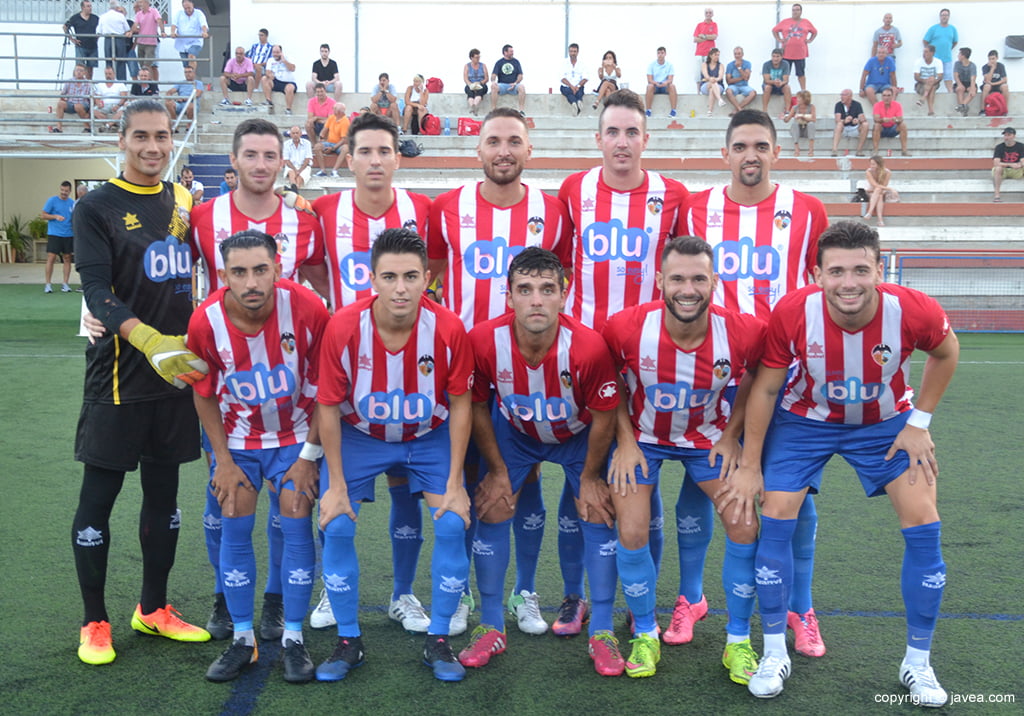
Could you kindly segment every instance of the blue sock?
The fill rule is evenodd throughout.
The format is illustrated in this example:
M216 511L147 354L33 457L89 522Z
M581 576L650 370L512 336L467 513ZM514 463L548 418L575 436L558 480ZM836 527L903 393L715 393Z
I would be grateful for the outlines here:
M359 585L359 564L354 541L356 530L356 523L346 515L341 515L330 522L324 532L323 571L324 583L337 624L338 635L344 637L353 637L361 635L358 619ZM352 508L358 517L362 503L352 503Z
M480 605L481 611L480 623L504 630L504 584L510 558L512 519L497 523L489 523L481 521L477 523L473 560L476 572L476 581L481 599Z
M446 635L449 633L450 621L458 606L461 597L467 588L469 563L464 547L465 524L460 516L452 512L445 512L439 519L433 520L434 532L434 544L431 569L432 583L431 621L428 634ZM430 508L431 518L436 512L436 508Z
M618 573L616 562L616 552L617 538L615 529L602 524L589 523L580 520L579 524L583 534L584 544L584 562L590 589L591 615L589 625L589 636L600 630L613 630L613 609L616 593Z
M526 482L521 488L513 521L513 529L515 537L516 575L515 593L522 591L535 592L535 581L546 521L546 511L542 495L540 475L536 482Z
M283 590L281 576L281 567L284 548L284 543L280 520L280 497L278 493L268 489L269 507L266 532L268 541L268 557L269 567L265 589L265 593L282 594Z
M564 588L564 596L571 594L585 595L584 586L584 566L583 562L584 540L580 526L581 522L576 507L572 488L568 480L565 480L559 503L558 514L558 553Z
M254 608L255 584L257 568L252 542L252 533L255 522L255 514L250 516L231 518L225 516L222 520L222 535L220 555L220 566L223 578L226 603L237 632L252 628Z
M423 540L422 531L422 511L419 500L410 494L408 484L403 484L390 487L391 505L389 519L389 531L391 538L393 573L393 587L392 600L403 594L413 594L413 584L416 574L418 560Z
M660 566L664 543L664 511L659 486L655 485L651 493L650 506L651 519L650 523L648 544L656 573L660 573Z
M280 520L281 530L284 542L281 575L285 624L286 629L301 630L303 621L308 610L312 594L315 565L315 551L312 528L310 518L291 518L282 516Z
M618 573L622 584L622 588L628 608L633 612L636 633L651 632L656 628L655 614L657 574L648 544L636 550L628 550L618 543L616 548Z
M793 539L793 561L794 569L792 586L789 599L789 610L801 614L808 612L813 606L811 591L812 584L818 520L813 494L808 493L797 517L797 524Z
M728 618L726 628L727 634L735 636L749 636L751 616L754 610L756 590L754 583L754 560L758 544L736 544L726 537L725 552L722 571L722 582L725 593Z
M713 537L714 515L714 504L692 478L687 474L684 478L676 506L676 527L680 574L679 595L685 597L691 604L699 602L703 595L703 574L708 548Z
M222 532L222 510L210 487L206 487L206 503L203 516L204 534L208 557L215 576L215 594L222 594L224 590L223 579L220 568L220 552Z
M907 645L916 649L929 651L946 582L946 566L941 555L941 521L933 523L902 529L905 542L905 550L901 576L901 588L907 615Z
M770 517L762 516L762 526L754 563L755 569L756 592L760 609L763 634L784 634L786 629L788 605L788 592L792 579L793 564L792 549L792 537L798 520L778 520Z

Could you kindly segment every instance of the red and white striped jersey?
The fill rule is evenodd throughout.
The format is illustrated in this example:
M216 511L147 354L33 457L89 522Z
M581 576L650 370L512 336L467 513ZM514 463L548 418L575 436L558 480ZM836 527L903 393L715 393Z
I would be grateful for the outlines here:
M324 246L322 230L318 219L306 212L287 207L279 197L279 208L273 215L263 220L253 220L238 209L233 201L234 191L194 207L191 213L192 233L192 247L194 254L202 258L205 265L205 295L208 296L222 285L216 271L223 268L223 261L218 247L221 241L238 232L250 229L258 230L274 236L278 247L278 260L282 265L282 278L292 279L302 264L318 265L324 262Z
M498 207L480 196L479 182L467 184L437 197L431 206L429 256L433 260L447 260L447 270L444 279L443 304L459 315L468 330L477 324L504 314L508 310L506 302L508 264L524 247L537 246L553 251L565 267L571 266L571 229L566 208L557 198L524 184L527 193L521 201L510 207Z
M622 192L614 190L603 182L601 166L569 176L560 187L559 198L567 205L574 228L573 276L567 301L569 314L600 332L610 316L629 306L634 306L660 297L655 282L662 249L667 240L675 236L685 211L689 194L681 183L646 170L644 182L632 191Z
M415 439L440 426L449 416L449 394L460 395L470 390L473 376L473 355L464 329L456 314L425 298L421 299L417 322L405 346L399 351L388 351L379 337L372 314L372 307L377 298L372 296L338 310L328 324L321 352L318 402L340 406L342 419L370 436L389 442L399 442Z
M615 380L616 374L607 345L600 335L569 316L560 313L557 337L539 366L530 366L520 352L514 334L514 313L510 313L478 325L469 334L475 358L473 401L485 402L495 390L500 412L516 430L541 442L551 444L563 443L580 433L591 423L591 410L605 411L614 409L619 401Z
M829 224L823 203L816 198L777 184L772 195L755 205L747 206L739 204L728 197L726 186L715 187L691 196L685 222L687 232L704 239L713 247L715 268L721 279L713 301L735 311L754 314L767 321L771 311L781 297L808 284L816 261L818 237Z
M288 446L305 441L317 393L317 369L321 339L329 318L322 301L315 293L287 279L275 283L275 307L259 333L250 335L237 328L228 317L224 303L227 287L221 287L192 314L188 330L187 343L190 350L207 362L210 372L193 389L200 395L218 399L229 448L249 450Z
M630 413L637 442L708 450L719 440L731 410L722 392L730 383L734 373L741 373L760 361L766 328L764 322L752 315L738 313L713 305L708 308L709 323L706 338L700 346L690 351L683 350L674 342L664 326L664 302L659 300L624 310L611 318L604 330L604 336L619 367L625 369L627 387L630 393Z
M913 390L909 382L909 358L915 349L930 351L937 347L950 331L948 319L938 302L919 291L891 284L881 284L877 289L880 295L878 311L870 323L859 331L850 333L837 326L828 314L824 293L816 286L809 286L785 297L771 316L762 364L771 368L786 368L796 359L799 370L786 387L781 404L784 409L813 420L850 424L872 424L884 421L912 408Z
M355 205L355 191L351 189L320 197L314 201L313 207L322 224L327 256L331 306L336 310L373 294L370 278L370 250L378 235L388 228L408 228L420 235L425 241L429 220L430 198L400 189L393 189L394 199L389 209L380 217L371 217Z

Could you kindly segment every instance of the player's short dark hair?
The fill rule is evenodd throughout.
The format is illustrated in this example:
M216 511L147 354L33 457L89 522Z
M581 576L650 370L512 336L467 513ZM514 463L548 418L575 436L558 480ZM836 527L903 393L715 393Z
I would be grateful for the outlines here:
M726 136L726 146L728 147L731 141L731 136L734 128L745 125L759 125L768 129L770 133L773 145L777 143L777 134L776 129L770 115L760 110L743 109L735 113L729 123Z
M667 52L665 46L659 46L656 51L659 52L663 52L661 51Z
M545 272L550 272L555 274L560 288L565 286L565 275L563 266L556 255L551 251L538 246L532 246L526 248L514 257L509 266L507 274L507 282L510 289L513 284L514 275L538 275Z
M493 119L501 117L505 117L517 120L523 127L525 133L528 133L529 127L525 118L516 110L510 107L497 107L488 113L485 117L481 125L481 129L480 133L483 134L483 128L487 123Z
M850 249L866 249L874 254L876 263L881 262L881 252L879 236L876 230L861 222L847 220L834 223L822 232L818 238L817 265L821 265L824 252L829 248Z
M608 108L613 107L623 107L637 111L644 121L644 125L646 128L646 122L645 107L643 99L636 93L628 89L619 89L609 94L605 99L599 115L599 127L602 125L603 115Z
M72 188L72 185L70 181L66 180L63 180L60 185L61 187L65 187Z
M126 135L128 129L130 125L132 117L137 114L148 113L155 113L164 115L167 120L169 131L171 124L171 118L163 102L154 99L144 98L129 102L124 108L122 116L119 125L119 132L122 136Z
M359 132L367 130L383 130L391 134L393 147L396 152L398 151L399 135L398 127L390 117L367 111L359 114L350 124L347 135L347 145L349 154L354 154L354 149L356 145L356 137Z
M958 51L964 55L965 59L970 59L972 52L971 48L967 47L963 47Z
M261 28L260 30L259 28L258 34L264 34L269 36L269 31L265 28Z
M320 45L320 49L326 49L330 50L330 47L328 43L323 43Z
M256 135L273 135L278 139L279 147L279 152L283 150L283 138L277 126L268 120L261 118L250 118L243 121L236 127L233 138L232 153L237 155L243 137L251 134Z
M697 256L702 254L706 255L714 267L714 257L713 250L709 243L698 237L687 235L674 237L667 242L662 252L661 259L662 264L670 254L675 253L683 255Z
M427 266L427 257L425 241L414 231L407 228L386 229L379 234L372 247L370 260L371 266L371 271L376 271L376 267L381 256L385 254L416 254L420 259L425 270Z
M236 233L223 240L218 247L223 261L226 266L230 251L237 249L244 249L264 247L273 261L277 257L277 244L273 236L262 231L254 229L248 229Z
M237 171L232 167L230 167L226 169L225 168L224 175L231 174L236 174L237 176Z

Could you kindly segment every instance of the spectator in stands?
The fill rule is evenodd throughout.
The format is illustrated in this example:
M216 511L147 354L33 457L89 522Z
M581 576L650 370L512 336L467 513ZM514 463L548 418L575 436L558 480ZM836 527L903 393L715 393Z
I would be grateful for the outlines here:
M567 49L567 57L559 87L561 93L572 108L577 116L582 112L582 100L585 90L585 85L587 81L582 64L578 61L579 47L577 43L571 43Z
M876 103L873 108L874 127L873 132L873 153L877 155L881 138L899 137L902 155L907 157L911 156L907 150L907 131L901 104L893 99L894 95L894 89L890 87L882 91L882 100Z
M1018 180L1024 178L1024 144L1016 142L1016 130L1011 127L1006 127L1002 132L1003 142L997 144L994 150L992 175L994 188L993 202L998 203L1002 201L1000 192L1003 180L1007 178Z
M313 92L307 104L305 132L311 143L315 145L326 121L332 114L336 100L328 96L327 86L321 82L316 82Z
M139 59L140 67L149 67L151 77L155 83L159 81L159 72L156 60L159 37L164 35L165 31L164 21L160 11L152 7L149 0L137 0L138 9L135 14L131 31L135 38L135 50Z
M221 195L225 194L236 189L238 185L238 178L237 173L234 169L230 167L224 171L224 179L221 183L219 189Z
M332 116L328 118L320 135L320 141L316 146L314 152L319 169L315 176L320 177L327 177L326 162L328 156L332 155L336 156L330 175L332 177L338 177L338 170L341 166L347 154L348 131L350 124L350 119L346 115L346 106L339 102L334 105Z
M326 43L322 43L319 49L320 58L313 63L310 81L306 83L306 93L308 97L314 93L317 82L323 84L327 93L333 92L335 100L340 99L342 91L342 83L340 79L339 68L336 61L330 58L330 46ZM325 113L324 117L330 115Z
M272 92L284 93L286 105L285 114L291 116L297 85L295 75L296 65L285 57L281 45L273 45L271 57L266 66L262 82L262 87L265 97L265 105L274 106L271 98Z
M597 91L598 96L593 106L594 110L603 102L605 97L618 89L621 76L621 70L617 63L617 58L614 51L608 50L604 55L601 66L599 68L599 85Z
M670 102L670 110L669 117L676 118L677 92L674 82L674 66L666 60L667 52L665 46L657 47L657 59L649 64L646 77L647 81L647 87L645 96L646 114L648 118L652 116L652 107L654 95L659 94L668 94Z
M856 156L863 156L863 147L867 138L868 126L868 120L860 103L853 99L852 89L841 90L840 101L836 103L834 110L835 125L832 148L832 156L837 156L840 137L858 138L858 142L856 150Z
M521 65L518 60L514 58L514 49L512 45L507 44L502 47L502 59L498 60L492 68L491 101L493 110L497 105L499 95L517 95L518 107L521 115L525 117L525 110L526 92L523 83L523 73Z
M868 60L863 69L860 81L860 96L864 98L873 106L877 99L877 95L888 86L895 89L897 85L895 63L892 57L888 56L885 48L880 45L877 49L874 57Z
M232 104L227 95L229 91L246 91L245 105L253 105L252 96L255 85L255 72L252 60L245 56L244 47L238 46L235 50L234 56L227 61L220 79L223 98L220 104L226 106Z
M140 68L138 75L138 80L131 83L131 88L129 94L129 99L136 99L142 97L149 97L159 95L159 85L151 81L148 68Z
M934 46L929 45L924 48L923 56L918 68L914 75L915 81L915 91L922 97L916 101L918 108L927 103L928 116L935 116L934 108L935 94L944 77L944 71L942 63L935 58L936 51Z
M82 0L79 13L72 15L64 25L64 33L75 47L75 59L86 68L86 79L92 80L93 76L93 70L98 64L98 38L85 36L97 34L99 16L92 13L92 2L88 0Z
M790 63L783 58L783 51L777 48L772 51L770 60L764 63L762 67L763 85L763 94L762 98L763 110L767 114L770 100L773 95L782 95L784 103L784 111L788 110L791 105L791 94L789 86Z
M108 10L99 16L97 27L97 33L104 36L104 49L107 65L114 64L117 80L124 81L127 77L126 59L115 60L114 58L125 58L129 50L131 30L119 0L110 0Z
M798 3L794 3L791 9L791 18L782 20L772 28L773 37L783 48L783 59L789 63L797 77L801 90L806 89L805 67L806 59L809 55L809 44L815 40L818 35L817 30L811 22L802 18L802 6Z
M695 44L695 57L699 58L699 66L702 67L707 56L715 45L715 41L718 36L718 25L713 21L714 13L712 8L708 7L704 9L704 20L696 25L693 34L693 41Z
M884 217L884 206L886 202L895 203L899 201L899 192L890 186L892 171L885 167L883 158L876 154L869 159L869 165L865 175L868 185L869 202L865 218L869 218L873 212L877 214L877 224L880 228L885 226Z
M93 116L98 119L119 121L123 112L123 108L128 101L128 89L125 84L116 81L115 73L112 67L106 66L104 72L106 81L93 86ZM104 131L117 131L114 123L108 122L99 129Z
M90 97L92 93L92 85L85 80L86 70L85 65L77 64L73 71L73 80L65 83L56 108L57 124L49 129L51 133L63 133L63 119L65 112L69 110L84 120L88 120L90 115ZM83 131L87 133L91 131L89 122L86 123Z
M1005 67L999 60L999 56L997 50L991 50L988 54L988 62L982 68L983 81L982 85L981 108L980 114L984 114L984 109L988 95L992 92L1000 92L1008 101L1009 97L1008 84Z
M183 115L190 120L194 118L196 109L203 92L203 83L195 78L195 69L189 65L184 68L184 80L171 87L167 92L167 99L164 103L172 117L179 117ZM189 103L188 99L194 89L195 97L193 102Z
M954 65L954 85L957 97L957 102L955 109L965 116L970 112L969 106L977 94L977 65L969 60L973 51L967 47L962 47L958 54L958 60Z
M196 66L195 60L198 56L208 35L209 29L207 20L204 13L200 10L195 8L193 0L182 0L181 9L174 15L174 21L171 26L171 35L175 40L175 47L184 63Z
M950 13L949 9L943 8L940 12L940 22L930 27L923 39L924 48L933 47L932 52L942 64L942 73L947 93L953 93L952 82L953 61L952 52L958 42L958 34L956 28L949 23Z
M883 24L880 28L876 29L873 36L871 54L876 56L879 49L884 49L895 65L895 50L903 46L900 30L892 25L893 17L891 13L885 13L883 17ZM896 87L895 80L893 86Z
M287 183L293 186L293 190L300 188L305 184L304 172L312 166L313 154L310 141L302 137L302 129L296 125L291 127L288 141L284 141L282 147L282 156L284 160L283 171Z
M424 78L420 73L413 76L412 84L406 88L402 128L403 133L407 133L411 130L413 134L420 134L420 122L428 113L429 90L425 87Z
M487 94L488 89L487 82L488 74L486 65L480 61L481 52L474 48L469 51L469 61L464 67L463 75L468 107L468 111L474 115L478 115L483 96Z
M738 46L734 50L734 60L726 66L726 79L727 87L725 93L726 98L735 108L735 112L730 112L730 116L743 109L756 98L756 90L749 85L752 69L751 63L744 59L744 49ZM743 99L737 99L738 95Z
M700 94L708 96L708 103L707 116L712 116L715 103L720 107L725 105L725 101L722 96L725 71L719 60L720 52L718 48L712 48L701 67L702 81L700 88Z
M204 191L205 189L203 184L194 178L194 173L192 169L188 167L184 167L181 171L179 179L179 184L185 188L192 195L194 205L202 202Z
M397 125L401 125L401 119L399 113L397 95L397 89L390 83L388 73L380 73L377 90L371 98L370 109L372 112L390 117Z
M253 63L256 81L262 83L262 79L265 74L267 64L271 57L272 53L273 47L268 41L269 33L267 29L263 28L258 31L258 42L253 44L245 54Z
M816 127L816 109L812 102L812 94L806 90L802 90L796 93L796 101L783 118L784 122L789 123L792 119L793 123L790 128L794 146L794 156L799 157L801 153L799 143L800 138L807 138L809 146L808 157L813 157L814 151L814 135Z

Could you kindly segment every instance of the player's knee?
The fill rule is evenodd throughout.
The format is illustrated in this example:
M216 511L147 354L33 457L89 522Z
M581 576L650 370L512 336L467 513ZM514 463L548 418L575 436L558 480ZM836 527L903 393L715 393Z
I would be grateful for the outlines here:
M625 549L634 550L640 549L648 544L650 532L650 525L649 520L632 520L628 521L620 520L617 524L618 530L619 542Z
M446 511L439 517L434 520L434 529L436 538L452 538L463 539L466 529L464 520L457 513L450 511Z
M336 517L330 521L324 529L324 533L326 537L343 538L354 539L356 532L356 522L352 520L349 516L344 514Z

